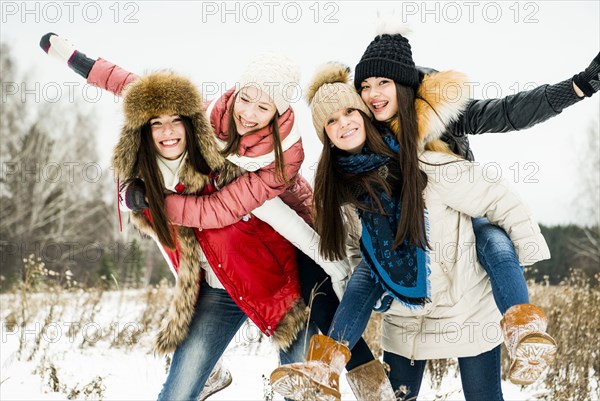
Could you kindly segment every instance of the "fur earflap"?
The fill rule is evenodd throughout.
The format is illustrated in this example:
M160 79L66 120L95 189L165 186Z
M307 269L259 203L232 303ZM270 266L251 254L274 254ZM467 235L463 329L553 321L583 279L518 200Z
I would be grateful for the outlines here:
M411 33L411 29L406 23L402 21L402 17L398 15L392 14L387 15L378 15L378 18L376 22L376 35L379 36L386 34L391 35L401 34L399 35L405 36Z
M345 84L350 82L351 71L350 67L338 62L329 62L319 67L309 85L307 89L306 98L307 102L310 104L321 86L325 84L339 83L343 83Z

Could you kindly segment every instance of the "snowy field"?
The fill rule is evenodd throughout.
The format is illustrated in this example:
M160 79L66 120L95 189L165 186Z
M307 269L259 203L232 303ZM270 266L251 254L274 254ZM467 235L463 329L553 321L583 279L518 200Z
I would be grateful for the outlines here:
M2 315L0 359L0 400L67 400L71 399L108 400L155 400L166 377L167 362L165 358L155 356L150 352L155 326L148 330L144 325L153 326L161 316L147 316L152 310L147 301L153 299L160 301L165 296L160 289L152 292L145 290L130 290L91 294L87 292L63 292L59 294L37 294L29 297L26 308L21 308L19 295L1 295ZM277 354L268 339L259 334L255 326L248 324L242 328L227 350L224 359L233 376L233 385L211 397L210 400L242 400L246 401L283 400L279 396L271 394L264 380L277 365ZM440 388L435 391L426 375L419 400L464 400L461 390L460 379L452 372L445 377ZM544 389L527 388L523 389L504 381L503 389L506 400L537 400L544 394ZM27 329L23 330L10 324L11 314L29 310L38 311L29 315ZM355 400L344 378L341 383L344 400Z

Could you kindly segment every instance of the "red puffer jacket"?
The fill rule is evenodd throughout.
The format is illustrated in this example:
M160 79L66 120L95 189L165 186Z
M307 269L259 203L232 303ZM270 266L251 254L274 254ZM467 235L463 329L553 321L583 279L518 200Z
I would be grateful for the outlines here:
M207 259L215 274L228 293L244 313L268 336L274 333L282 319L294 306L300 296L300 287L298 278L295 247L260 219L253 218L246 221L241 221L220 229L205 229L195 228L194 233ZM179 243L174 251L159 244L174 270L178 272L181 259ZM215 190L214 184L204 188L201 195L213 194ZM150 209L144 209L144 215L151 222ZM183 193L184 185L177 185L177 193Z

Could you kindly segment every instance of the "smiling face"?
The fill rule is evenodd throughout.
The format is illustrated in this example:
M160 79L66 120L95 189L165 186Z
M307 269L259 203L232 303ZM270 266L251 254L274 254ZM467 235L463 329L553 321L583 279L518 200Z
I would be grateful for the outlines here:
M160 155L166 159L174 160L181 156L184 153L186 145L186 136L184 123L179 115L172 115L164 114L150 120L150 125L154 144L157 151Z
M373 114L376 120L381 121L387 121L396 116L398 109L397 93L395 84L393 80L387 78L377 77L371 77L361 82L360 94L362 99Z
M268 125L274 117L277 110L274 103L268 94L253 86L247 86L240 90L234 103L233 111L236 128L239 135L244 135L249 132L258 130Z
M350 108L341 109L329 115L325 124L325 131L328 137L335 147L350 153L357 153L361 151L366 141L366 134L363 117L358 110Z

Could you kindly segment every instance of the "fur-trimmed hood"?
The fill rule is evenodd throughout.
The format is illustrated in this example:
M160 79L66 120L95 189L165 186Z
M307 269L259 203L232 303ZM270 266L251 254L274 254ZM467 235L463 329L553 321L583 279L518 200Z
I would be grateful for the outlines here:
M468 78L464 74L454 71L446 71L442 72L435 72L425 75L417 89L415 105L421 151L427 146L433 150L440 150L444 149L441 138L450 125L462 114L470 100L468 87L466 85ZM395 133L399 132L397 117L390 122L391 128Z
M139 171L134 171L140 144L141 129L152 118L164 114L176 114L190 118L194 129L194 134L197 139L202 154L210 168L214 170L222 166L224 161L215 144L213 131L203 111L200 93L196 87L189 79L168 71L154 73L143 77L128 86L123 93L124 97L123 103L125 120L113 157L112 164L116 175L123 180L131 179L139 175ZM196 188L189 188L194 192L204 186L204 180L198 181L187 162L180 173L183 183Z

